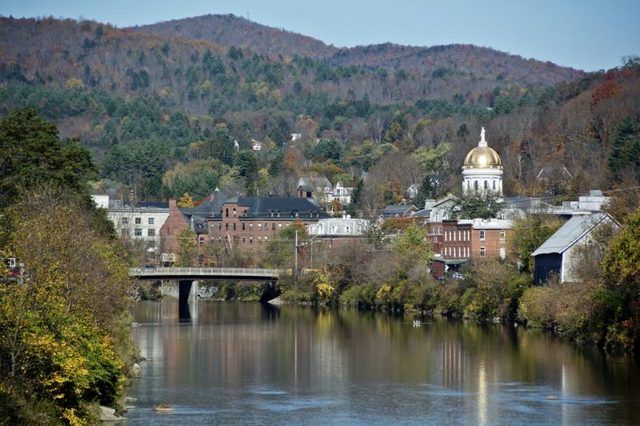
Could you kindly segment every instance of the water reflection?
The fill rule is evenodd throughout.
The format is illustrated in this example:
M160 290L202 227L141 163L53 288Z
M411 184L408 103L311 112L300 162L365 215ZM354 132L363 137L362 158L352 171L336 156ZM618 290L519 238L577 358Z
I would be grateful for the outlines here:
M190 323L180 323L178 302L144 302L137 305L134 314L139 326L134 329L135 337L147 361L142 366L142 377L135 382L130 393L137 401L129 413L129 423L183 424L244 422L365 423L415 422L491 424L500 423L560 423L595 422L640 423L638 407L640 391L638 365L628 360L607 360L595 351L584 351L541 333L502 327L432 320L415 329L410 321L378 314L321 310L291 306L275 307L253 304L201 302L196 306L198 314ZM174 407L173 413L159 414L152 411L156 404L168 404Z

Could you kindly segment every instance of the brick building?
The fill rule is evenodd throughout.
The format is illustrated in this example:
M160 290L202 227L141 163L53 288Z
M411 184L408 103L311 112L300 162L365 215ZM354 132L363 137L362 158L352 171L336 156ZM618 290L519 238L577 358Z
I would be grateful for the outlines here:
M508 254L508 242L513 226L511 220L499 219L474 219L472 224L473 232L471 239L471 257L498 257L503 260Z
M312 199L304 198L276 197L234 197L224 202L220 211L208 218L209 232L210 241L222 243L231 246L237 246L248 248L261 244L267 243L278 236L281 231L295 221L299 220L306 226L328 217L327 213Z
M169 200L169 215L168 217L160 229L160 236L162 243L161 254L161 259L164 264L175 262L178 249L178 244L177 237L183 229L188 228L190 224L186 217L177 206L176 200Z

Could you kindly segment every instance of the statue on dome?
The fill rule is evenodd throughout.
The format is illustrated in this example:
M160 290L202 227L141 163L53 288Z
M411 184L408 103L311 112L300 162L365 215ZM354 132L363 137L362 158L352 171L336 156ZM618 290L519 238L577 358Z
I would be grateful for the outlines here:
M483 126L481 129L481 142L485 142L485 129Z

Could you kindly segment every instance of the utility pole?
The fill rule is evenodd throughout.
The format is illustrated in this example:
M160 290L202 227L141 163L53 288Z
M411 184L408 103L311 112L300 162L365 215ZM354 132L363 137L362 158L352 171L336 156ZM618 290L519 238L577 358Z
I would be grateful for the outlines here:
M299 231L295 230L294 253L295 262L294 265L294 273L297 277L298 265L298 232Z

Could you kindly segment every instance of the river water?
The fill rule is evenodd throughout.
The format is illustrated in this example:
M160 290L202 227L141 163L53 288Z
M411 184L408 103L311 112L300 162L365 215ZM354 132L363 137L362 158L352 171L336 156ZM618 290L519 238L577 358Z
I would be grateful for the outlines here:
M603 424L640 424L640 366L637 361L604 357L598 351L581 349L544 333L496 325L482 325L428 318L415 327L412 319L346 310L335 311L296 306L268 307L261 304L199 301L192 307L190 320L180 320L177 301L139 302L134 308L134 336L146 361L141 364L141 376L133 382L128 395L135 398L126 415L129 424L380 424ZM171 411L160 412L155 409L160 404L170 405Z

